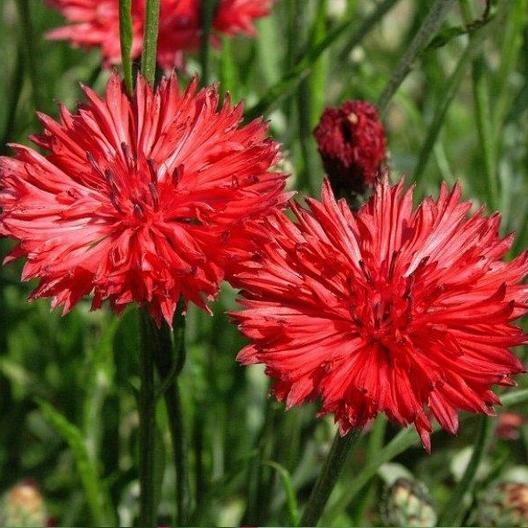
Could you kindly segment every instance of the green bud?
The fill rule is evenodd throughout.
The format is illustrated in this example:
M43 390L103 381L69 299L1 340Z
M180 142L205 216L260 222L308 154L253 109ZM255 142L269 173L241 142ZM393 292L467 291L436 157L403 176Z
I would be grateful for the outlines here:
M420 482L405 478L399 478L387 489L386 493L382 513L384 520L385 526L406 527L435 527L437 520L437 515L428 491L424 484Z
M11 488L4 496L2 500L0 515L1 526L34 527L45 527L47 524L47 515L44 500L36 485L29 482L22 482Z
M478 524L482 526L488 526L497 527L501 526L522 527L528 527L528 484L513 482L500 482L492 485L488 488L479 503L478 512Z

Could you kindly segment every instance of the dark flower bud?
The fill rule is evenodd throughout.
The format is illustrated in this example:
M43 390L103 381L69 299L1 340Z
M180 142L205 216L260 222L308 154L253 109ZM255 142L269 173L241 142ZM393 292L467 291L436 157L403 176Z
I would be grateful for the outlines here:
M314 133L325 170L336 194L346 197L352 195L365 193L379 179L386 156L386 142L384 128L380 120L376 107L366 101L347 101L339 108L330 107L325 110Z

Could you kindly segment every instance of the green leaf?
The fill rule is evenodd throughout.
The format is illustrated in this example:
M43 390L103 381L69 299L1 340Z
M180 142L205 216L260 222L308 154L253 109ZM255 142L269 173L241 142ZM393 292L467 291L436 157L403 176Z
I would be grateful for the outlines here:
M110 503L106 492L106 488L99 476L96 464L91 458L82 434L79 428L66 419L63 415L47 402L40 400L36 400L45 418L54 428L57 432L68 445L71 450L74 457L92 519L94 525L99 526L107 526L112 522L108 513L108 506Z
M288 470L278 463L273 461L264 461L263 464L268 466L275 470L279 475L284 488L289 517L289 526L298 526L300 518L299 510L296 496L291 476Z

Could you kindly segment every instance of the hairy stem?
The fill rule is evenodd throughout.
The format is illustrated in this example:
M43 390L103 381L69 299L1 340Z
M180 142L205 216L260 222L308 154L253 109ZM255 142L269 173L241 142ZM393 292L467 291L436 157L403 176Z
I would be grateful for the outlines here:
M119 7L120 37L120 42L122 62L124 78L126 87L129 94L131 94L133 90L132 63L131 53L133 37L131 10L131 0L120 0Z
M160 4L160 0L147 0L146 9L146 14L144 34L143 52L142 57L141 72L150 85L154 85L156 69L157 43L159 26Z

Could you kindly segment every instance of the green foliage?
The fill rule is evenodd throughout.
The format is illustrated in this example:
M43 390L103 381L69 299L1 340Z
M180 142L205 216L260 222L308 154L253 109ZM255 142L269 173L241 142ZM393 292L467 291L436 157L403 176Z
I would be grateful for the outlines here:
M49 312L49 302L26 303L30 285L19 282L19 263L0 271L0 494L25 478L37 481L50 515L61 525L126 525L138 521L138 416L137 412L139 329L138 311L131 308L118 318L106 310L91 312L87 300L64 318ZM528 0L497 0L482 14L482 1L468 0L450 10L439 31L421 42L395 95L388 100L385 116L393 174L415 182L419 195L436 194L440 180L461 181L465 196L502 213L504 234L514 230L518 237L512 257L528 246ZM184 428L187 432L188 481L192 497L189 522L193 525L297 525L334 434L330 419L315 419L315 405L287 411L267 397L270 387L261 367L241 368L234 358L245 343L225 313L236 308L234 292L226 286L213 308L214 318L190 307L185 338L187 361L178 382ZM291 188L317 196L323 173L311 132L323 108L353 97L378 101L435 2L418 0L349 0L340 12L336 0L278 0L271 17L258 21L256 38L222 38L222 47L204 45L189 61L184 80L205 68L211 82L219 81L235 102L245 99L247 120L262 115L270 121L271 134L285 146L285 164L292 168ZM72 108L81 97L79 81L102 90L109 73L101 70L99 54L44 39L46 31L61 24L61 18L42 1L0 0L0 44L4 50L0 86L0 131L2 155L8 153L7 142L28 143L27 136L38 130L34 108L57 116L56 100ZM381 419L361 439L331 498L322 522L332 526L379 525L384 463L396 462L428 487L440 512L450 505L455 478L449 462L475 442L479 428L478 421L463 415L459 437L436 431L430 458L421 450L415 431L396 429ZM450 523L476 523L476 502L484 497L494 519L505 513L484 492L512 468L526 464L528 433L524 427L516 440L482 438L488 448L485 458L464 467L458 487L468 499L447 517ZM178 480L171 459L170 417L159 403L156 416L155 494L160 510L159 524L172 524L176 516L174 489ZM528 400L528 383L521 376L518 389L501 397L505 406L521 411ZM126 80L131 86L131 65L127 65ZM0 242L2 258L10 243ZM154 75L151 61L146 74ZM163 382L156 378L158 392Z

